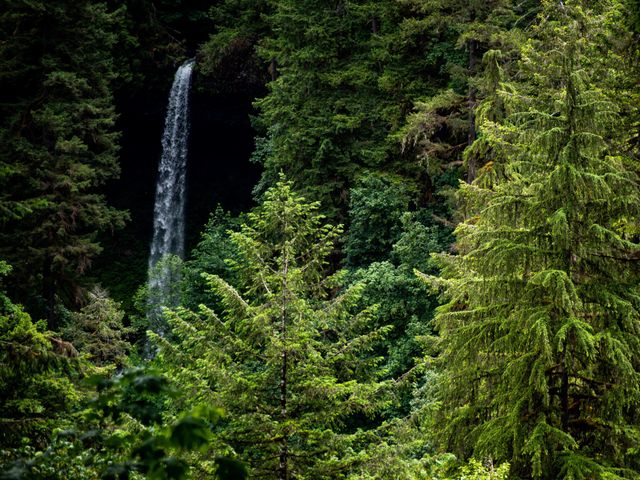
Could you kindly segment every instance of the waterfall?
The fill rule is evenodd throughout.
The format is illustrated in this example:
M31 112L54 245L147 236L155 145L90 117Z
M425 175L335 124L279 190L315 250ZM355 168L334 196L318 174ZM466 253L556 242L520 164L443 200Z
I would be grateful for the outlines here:
M184 219L186 188L186 167L189 127L189 94L194 60L187 60L176 72L169 97L162 143L162 153L159 165L155 200L153 233L149 261L148 294L148 316L152 323L159 320L159 312L162 306L173 306L177 300L177 281L179 277L179 267L174 259L184 257L185 224ZM150 328L163 333L159 325L150 325Z

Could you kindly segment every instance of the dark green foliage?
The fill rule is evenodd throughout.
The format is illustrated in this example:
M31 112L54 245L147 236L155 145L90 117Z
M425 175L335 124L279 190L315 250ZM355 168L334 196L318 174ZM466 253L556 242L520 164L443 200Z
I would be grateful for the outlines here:
M258 54L258 44L270 34L270 26L266 18L273 8L273 3L265 0L225 0L210 8L210 16L215 25L215 31L199 51L200 67L202 73L211 79L215 90L232 91L245 91L249 87L262 87L269 78L269 70ZM272 77L276 74L276 62L270 66Z
M416 102L413 112L407 116L406 124L400 133L402 137L402 150L413 152L428 174L430 179L439 177L445 172L455 169L460 163L461 153L468 144L469 120L468 103L462 95L448 89L423 101Z
M54 313L57 293L71 302L79 297L77 277L88 269L92 260L101 250L95 239L96 232L122 226L127 215L108 206L96 188L118 174L117 151L118 134L114 130L115 115L109 85L114 75L110 51L116 42L117 13L110 13L103 3L88 1L50 2L3 1L0 18L0 35L7 40L0 47L2 86L0 137L0 166L0 186L3 205L9 205L9 214L1 218L0 250L14 266L21 288L17 290L23 300L34 294L33 288L42 293L50 328L57 328Z
M270 86L270 94L257 103L261 112L260 123L268 126L272 153L265 161L265 183L273 182L274 174L281 169L306 188L314 198L319 198L332 214L345 213L350 188L364 169L388 171L393 168L396 174L417 176L418 182L424 181L421 167L401 157L398 145L388 137L399 128L413 97L433 92L442 81L440 76L447 48L429 50L436 45L443 47L439 38L431 36L415 18L412 9L400 9L392 2L376 2L332 3L312 1L304 2L278 2L269 20L275 35L264 42L263 57L278 59L278 77ZM403 61L410 56L414 62Z
M313 197L322 199L333 214L344 214L350 189L363 172L371 171L397 174L422 195L421 202L429 202L434 192L434 179L442 170L460 164L462 150L476 139L476 104L483 94L481 58L489 48L513 52L514 36L507 33L517 24L520 29L530 23L538 3L534 0L513 4L508 0L467 2L447 1L423 2L363 1L354 2L275 2L269 15L261 52L265 61L277 61L278 70L267 96L256 103L261 112L257 124L264 129L264 141L269 143L268 154L261 157L266 169L261 186L272 184L278 171L283 170L307 189ZM465 162L469 180L476 177L481 159L469 154ZM403 127L413 104L418 107L407 127Z
M118 302L127 315L135 311L135 305L133 292L137 290L141 283L146 281L148 274L149 239L131 232L135 227L135 214L132 214L132 221L129 226L113 235L108 231L98 237L104 249L93 264L91 271L87 277L88 283L101 285L107 289L111 298Z
M158 23L165 28L171 34L175 36L181 35L185 37L187 46L193 47L197 44L205 40L207 35L214 26L208 14L208 10L211 6L211 0L158 0L154 1L144 0L135 0L131 3L142 3L146 8L150 12L157 17Z
M394 328L386 339L377 347L386 360L389 377L399 377L405 375L414 367L416 358L421 356L421 349L416 338L432 331L430 324L437 302L425 286L412 272L417 268L426 271L434 270L428 256L446 249L451 242L448 229L437 224L431 214L433 209L424 209L418 212L407 212L411 192L399 179L371 174L362 179L351 192L349 213L350 227L344 249L346 256L345 263L352 269L349 280L362 284L362 305L379 304L375 317L378 325L390 324ZM410 395L410 388L415 377L408 376L404 389L405 401Z
M144 91L165 89L165 83L160 79L164 76L156 77L149 72L160 70L170 69L184 57L184 46L180 39L175 38L175 33L166 23L162 17L164 12L158 10L158 5L146 0L106 0L106 4L109 10L118 10L118 28L112 58L115 77L112 84L118 96L129 97Z
M386 323L394 327L391 333L383 342L382 352L387 362L388 374L393 377L400 376L410 370L414 363L414 359L421 356L421 349L416 341L416 337L431 331L429 324L437 303L433 297L429 295L428 289L413 274L413 270L405 265L398 267L387 261L370 264L368 268L357 271L353 276L353 280L363 285L363 291L361 300L363 304L380 304L375 316L379 323Z
M300 2L284 1L278 3L269 20L276 35L266 41L267 47L263 53L265 59L276 58L279 76L270 85L270 94L258 103L262 114L259 120L270 127L272 154L265 162L265 170L271 177L280 170L312 191L314 197L322 200L326 208L345 207L350 185L362 165L379 163L385 156L384 136L385 125L372 103L374 99L375 77L368 70L367 60L359 64L353 60L366 51L367 23L370 19L362 18L342 4L312 1Z
M451 76L450 88L424 101L416 102L414 113L408 117L407 126L403 132L403 146L415 149L419 159L425 162L432 177L442 170L457 164L463 159L467 180L472 181L477 177L484 165L494 160L485 141L478 131L478 116L498 115L499 105L492 104L485 98L493 95L497 86L495 59L499 56L504 63L516 55L521 30L531 23L539 7L539 0L516 2L510 0L474 1L440 0L432 2L413 2L435 31L446 31L454 36L457 49L465 59L447 65ZM478 105L482 100L482 110L478 110Z
M155 95L163 95L170 85L170 72L187 57L187 52L195 49L197 43L204 40L213 26L207 14L210 4L208 0L109 0L105 2L111 10L119 10L119 29L112 61L117 75L114 85L119 100L123 102L138 101L137 97L147 95L150 91Z
M170 423L163 421L163 401L178 395L165 377L153 371L129 370L113 379L95 378L98 394L87 413L86 421L97 426L111 424L112 433L105 437L99 438L94 455L108 457L107 467L102 474L102 478L111 479L124 478L134 472L140 472L150 479L182 479L188 477L189 465L184 453L190 450L197 450L206 446L211 438L211 427L220 420L221 411L208 407L198 407ZM143 428L136 427L131 421L142 423ZM105 435L98 431L99 436Z
M436 298L414 274L415 269L437 273L428 255L446 250L451 241L449 230L445 227L430 224L434 221L427 221L425 213L405 213L402 218L401 231L385 261L373 263L350 274L350 280L363 284L362 305L375 304L380 305L375 313L376 325L390 324L394 328L387 337L376 346L386 362L387 375L392 378L403 378L395 385L401 397L400 410L395 409L390 412L391 416L396 416L399 411L405 413L410 409L408 403L412 395L412 389L420 377L422 365L420 359L423 354L422 338L434 331L431 324L435 309L439 303Z
M346 266L353 268L362 267L374 262L388 258L392 247L398 239L402 230L401 217L407 210L409 202L409 193L400 179L391 179L371 174L366 176L351 190L349 214L350 226L344 251L346 256Z
M470 133L475 121L469 113L469 108L475 109L475 100L448 91L431 99L449 85L466 94L477 96L478 86L466 78L479 76L481 56L489 46L511 47L504 37L505 30L524 17L523 27L533 17L529 14L537 2L519 3L515 8L508 2L407 2L403 3L362 1L345 3L299 2L282 1L271 4L248 5L236 2L226 2L216 10L228 14L223 28L213 42L215 52L231 50L236 38L251 38L259 47L265 63L271 62L272 80L269 95L257 102L261 114L256 121L265 136L258 139L257 159L266 166L259 192L275 182L279 171L285 171L314 198L319 198L332 214L344 215L350 189L364 172L387 172L405 179L409 189L418 194L421 204L431 201L434 190L434 177L439 175L443 165L454 166L460 162L461 150L476 137ZM422 112L417 113L407 129L402 127L413 102L418 98L429 99L420 105L435 105L433 122L424 122ZM469 156L467 163L477 169L475 157ZM402 150L397 139L409 136ZM210 53L205 58L217 58L218 54ZM416 162L412 157L416 151L420 154ZM432 148L421 145L423 138ZM259 23L248 21L260 17Z
M509 154L504 179L489 189L466 185L465 195L476 202L478 213L457 227L459 256L442 257L445 280L431 279L432 283L444 285L451 301L440 310L437 319L443 343L440 409L436 427L445 448L465 456L473 455L511 461L514 474L526 478L637 478L637 458L640 355L640 307L638 259L640 247L627 227L638 220L640 195L635 167L621 147L627 134L616 112L623 101L607 88L606 71L614 76L621 63L610 39L626 35L610 18L617 18L619 3L568 1L561 7L549 0L529 41L523 46L519 80L500 89L510 115L493 131L495 142L502 142Z
M263 178L257 189L259 193L275 183L279 172L283 171L292 178L314 199L322 199L325 210L344 219L347 208L349 190L366 171L391 173L402 178L414 188L425 192L425 199L431 194L431 180L422 161L415 162L410 152L401 153L397 136L415 99L435 94L449 82L449 64L464 64L464 57L455 49L456 35L451 29L434 28L437 18L425 14L423 6L405 2L360 0L356 2L285 1L271 3L227 1L214 9L214 18L219 18L222 26L203 51L205 69L214 70L226 56L245 49L258 51L271 75L270 93L256 103L260 111L256 124L262 135L257 141L257 158L265 167Z

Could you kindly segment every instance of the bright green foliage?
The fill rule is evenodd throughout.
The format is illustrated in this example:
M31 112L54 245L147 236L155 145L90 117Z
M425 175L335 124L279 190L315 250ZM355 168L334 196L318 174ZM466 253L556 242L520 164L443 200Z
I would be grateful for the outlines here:
M505 174L504 170L508 155L505 146L493 132L504 120L508 114L504 99L500 91L504 86L505 75L504 71L505 61L505 56L501 50L491 50L485 53L483 61L484 68L479 79L478 91L482 99L475 111L476 133L478 138L464 151L463 157L467 164L472 163L476 165L476 175L475 182L484 188L489 188L494 184L504 179ZM465 210L462 215L470 215ZM459 198L461 204L465 198Z
M324 224L316 203L308 203L292 191L291 184L281 179L276 186L266 192L261 206L248 216L240 231L228 233L239 254L232 264L238 279L235 287L215 275L203 274L225 309L222 317L202 304L199 314L180 309L169 316L179 343L175 345L158 338L161 348L160 360L189 394L186 402L206 402L223 407L230 417L220 430L220 440L251 465L251 477L315 479L340 477L359 459L358 453L350 446L361 434L354 428L367 417L373 417L389 403L388 384L379 381L379 359L370 353L371 345L385 336L388 327L371 328L373 309L355 310L362 287L357 284L333 297L328 295L339 288L338 278L324 276L339 228Z
M182 305L188 308L197 308L199 304L205 304L210 307L215 307L211 300L207 283L202 277L200 273L205 272L219 276L232 283L236 275L228 268L227 259L232 259L237 256L235 247L230 240L227 231L239 229L239 220L232 217L219 206L212 214L201 235L199 244L192 250L189 260L184 263L183 276L184 280Z
M111 49L116 41L117 13L109 13L104 4L91 0L53 2L4 0L0 9L0 36L5 39L0 46L0 66L2 82L2 98L0 102L0 178L1 204L9 207L1 217L0 250L13 265L21 283L20 298L27 298L26 289L37 288L45 299L45 309L51 329L55 327L54 306L56 294L61 293L70 301L78 298L76 277L86 271L100 248L95 239L96 232L121 226L128 215L106 205L105 200L95 189L119 172L116 155L118 135L114 129L115 116L109 85L114 74L111 59Z
M512 113L493 134L510 148L504 179L488 191L477 185L462 187L466 195L477 202L479 212L457 228L459 256L441 256L445 280L431 279L432 283L444 285L450 301L438 313L437 322L442 338L440 408L436 427L445 448L463 456L489 457L512 464L512 474L525 478L638 478L638 457L640 385L640 302L638 262L640 247L625 227L638 221L640 194L634 166L623 154L624 136L605 74L616 75L617 53L611 40L626 35L608 18L619 15L616 2L545 2L539 22L523 49L518 81L500 90Z
M84 447L81 442L75 442L65 433L55 434L45 450L27 445L8 451L0 451L0 480L97 480L99 477L95 467L88 464L91 458L91 452ZM2 458L2 454L10 453L10 457Z
M480 462L474 459L471 459L468 464L462 467L457 477L458 480L507 480L510 468L509 464L507 463L501 465L496 468L491 464L485 466Z
M63 332L65 339L69 340L81 354L87 354L89 359L94 365L102 367L113 366L117 368L124 366L127 354L131 346L123 337L127 332L123 325L124 313L116 302L109 298L108 293L99 287L95 287L89 294L89 303L78 312L71 314L71 324L66 327Z
M461 463L452 453L435 453L423 429L428 427L415 416L414 415L387 423L375 432L379 437L366 439L377 444L371 455L365 459L357 473L347 477L350 480L387 480L391 479L414 480L505 480L509 478L510 465L506 463L496 466L490 459L482 462L472 458L467 463Z
M451 241L448 229L435 225L425 226L425 212L421 213L405 213L400 220L399 232L391 250L385 256L385 261L376 262L356 270L350 276L350 280L363 284L362 305L379 304L375 317L379 325L390 324L393 329L380 347L387 362L388 374L393 378L403 376L414 367L416 358L422 356L418 337L432 331L431 320L438 303L436 297L430 294L427 287L413 274L414 269L431 272L435 270L429 258L430 254L445 250ZM410 377L409 386L414 378Z
M46 331L44 322L34 323L21 306L13 304L4 294L0 292L0 448L15 448L27 442L39 448L45 445L53 428L63 425L73 407L78 404L79 396L72 380L78 376L79 364L73 357L77 356L77 352L72 345L57 338L50 332ZM0 276L10 272L6 263L0 261Z

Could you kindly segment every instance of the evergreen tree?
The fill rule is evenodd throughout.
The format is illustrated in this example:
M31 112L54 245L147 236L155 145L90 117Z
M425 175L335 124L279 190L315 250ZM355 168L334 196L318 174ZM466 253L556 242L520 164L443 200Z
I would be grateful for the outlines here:
M89 303L78 312L72 313L70 324L63 331L64 337L73 344L78 351L88 355L91 362L96 366L122 368L126 362L126 358L131 346L123 337L128 332L123 325L124 313L118 304L109 297L107 292L95 286L89 294Z
M494 138L509 145L506 179L487 191L478 186L465 186L466 195L478 201L478 214L457 227L459 256L442 256L445 280L430 279L444 285L450 300L436 315L443 347L438 431L445 448L458 454L512 462L512 473L523 478L637 478L638 408L640 385L640 296L638 291L640 247L626 226L637 223L640 202L637 176L630 161L620 153L625 134L608 89L604 72L614 73L619 61L612 40L626 33L610 20L619 14L619 2L546 1L530 40L523 46L520 81L500 92L515 112L505 120Z
M271 71L270 93L255 103L261 112L254 123L260 133L254 159L266 166L263 178L256 190L260 193L275 183L279 172L284 170L311 198L322 200L325 209L342 219L346 214L349 190L366 170L398 174L421 190L428 190L430 185L422 164L413 161L409 153L402 154L396 135L415 98L434 94L447 83L447 62L458 62L454 36L432 31L430 22L421 18L415 6L389 0L381 1L333 2L317 1L241 2L230 0L213 9L215 16L222 21L222 26L202 51L204 65L210 71L229 62L228 55L257 51L262 58L264 69Z
M406 2L361 0L354 2L294 1L264 2L241 2L230 0L214 8L214 16L221 24L219 30L201 51L205 68L213 76L225 75L231 56L246 57L258 51L271 74L270 93L255 103L261 112L255 123L260 133L254 158L265 166L265 173L256 191L261 192L276 182L279 171L283 170L314 199L320 199L331 214L344 218L349 200L349 191L368 171L398 174L419 193L422 204L431 201L441 164L456 165L460 160L462 150L476 138L475 112L482 55L489 48L509 48L503 34L536 6L536 1L513 4L507 0L491 2ZM402 127L417 99L419 112L406 128ZM434 108L433 122L418 119L425 108ZM401 148L399 138L414 133L413 138ZM239 75L253 77L259 68L255 66ZM475 156L467 161L473 171L477 169ZM428 145L417 145L425 138ZM230 72L239 70L231 64Z
M78 353L72 345L61 340L45 329L45 322L34 322L21 306L14 303L0 290L0 448L2 452L0 459L3 463L15 455L18 447L27 445L42 448L46 445L53 429L67 426L72 408L78 404L80 397L73 380L79 378L81 368L76 358ZM0 260L0 280L11 271L10 267Z
M7 166L0 169L0 185L3 205L9 205L10 215L1 217L0 250L14 266L22 288L17 289L21 300L29 299L27 291L40 288L50 329L56 329L55 309L56 295L63 291L69 300L78 299L77 276L87 270L100 249L95 239L96 232L121 227L127 215L108 206L96 189L118 173L117 150L118 134L114 130L115 115L109 85L114 74L110 51L116 40L117 13L110 13L103 3L86 0L79 2L4 1L0 21L0 30L5 40L0 47L0 61L2 65L2 88L0 136L0 165Z
M263 42L262 56L266 59L275 59L279 75L269 84L270 94L256 103L261 112L258 125L264 128L270 146L269 155L262 160L265 166L263 184L267 187L276 181L278 172L283 170L315 199L319 199L334 214L345 213L350 186L362 166L378 164L386 158L385 132L388 126L375 105L377 72L373 72L368 58L369 38L374 35L369 24L370 20L358 15L359 4L348 5L344 2L306 1L302 2L285 0L278 3L269 19L274 35Z
M317 213L319 204L306 202L292 191L291 184L281 179L277 185L265 193L263 205L248 216L240 231L229 235L239 254L233 265L239 281L237 289L215 275L203 274L225 307L222 318L203 305L198 314L181 309L169 316L179 343L175 345L156 337L162 346L160 359L190 394L187 401L208 401L223 408L230 417L219 433L221 440L251 466L251 476L265 478L337 478L350 469L359 459L349 446L359 436L357 426L366 427L363 416L374 417L389 401L387 385L379 380L379 358L370 354L370 345L384 336L388 327L370 328L372 308L354 312L361 287L354 286L331 298L326 297L339 286L334 278L325 278L328 257L340 229L322 223L323 217Z
M428 164L432 175L444 168L459 164L464 159L467 182L474 182L484 164L493 162L493 151L480 134L478 124L488 117L493 120L501 114L501 103L493 101L501 78L501 67L516 61L521 30L531 23L539 6L539 0L527 0L523 2L514 2L510 0L473 1L442 0L433 2L412 2L435 31L444 31L455 38L455 44L461 58L447 66L450 73L449 88L426 100L416 102L414 113L409 116L404 130L403 148L414 148L420 159Z

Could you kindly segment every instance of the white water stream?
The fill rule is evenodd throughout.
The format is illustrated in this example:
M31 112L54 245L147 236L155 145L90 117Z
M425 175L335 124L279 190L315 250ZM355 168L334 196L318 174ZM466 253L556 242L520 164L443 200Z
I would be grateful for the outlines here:
M149 314L153 316L163 306L172 306L175 302L179 268L175 268L172 258L184 258L186 177L189 128L189 96L194 60L189 60L177 69L170 93L162 142L162 154L159 165L155 198L153 236L150 250L148 287L149 303Z

